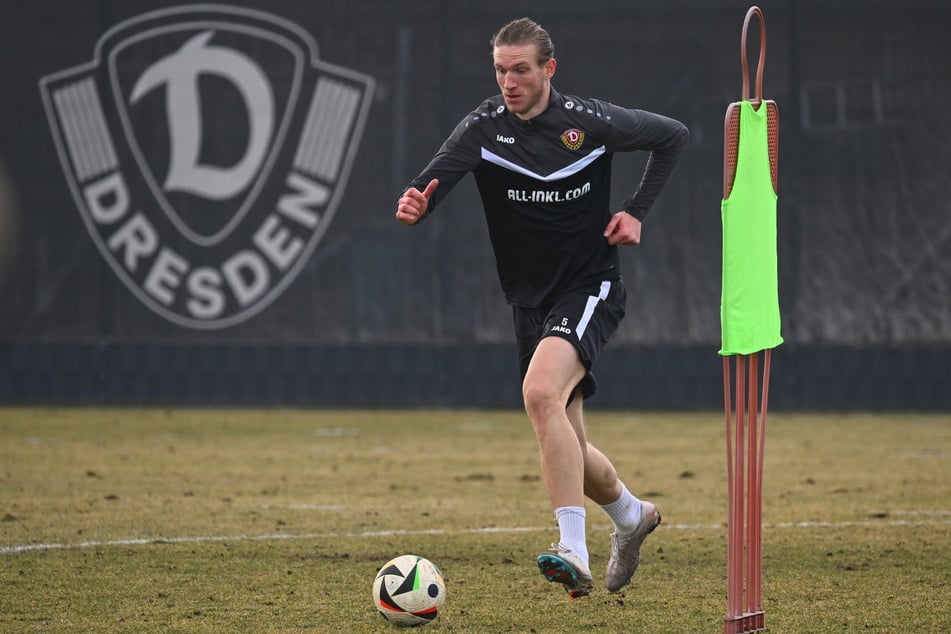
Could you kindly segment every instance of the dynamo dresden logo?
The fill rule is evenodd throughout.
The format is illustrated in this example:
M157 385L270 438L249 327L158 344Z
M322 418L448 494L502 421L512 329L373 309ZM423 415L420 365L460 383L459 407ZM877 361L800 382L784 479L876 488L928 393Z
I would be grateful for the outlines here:
M560 137L565 146L572 150L578 150L582 145L584 140L585 134L584 132L575 128L571 128L562 133Z
M91 62L43 78L39 83L54 140L75 202L95 243L116 274L136 296L154 312L183 327L217 329L240 323L268 306L290 284L311 256L337 209L363 129L374 84L371 78L318 60L316 42L297 25L263 12L215 5L196 5L172 8L141 15L115 26L99 39Z

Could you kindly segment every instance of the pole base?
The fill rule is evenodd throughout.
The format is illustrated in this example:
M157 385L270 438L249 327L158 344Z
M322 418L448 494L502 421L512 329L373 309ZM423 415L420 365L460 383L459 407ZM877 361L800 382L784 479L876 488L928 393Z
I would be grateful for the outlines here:
M736 616L728 616L724 618L724 634L741 634L765 631L765 615L764 611L757 611L744 613Z

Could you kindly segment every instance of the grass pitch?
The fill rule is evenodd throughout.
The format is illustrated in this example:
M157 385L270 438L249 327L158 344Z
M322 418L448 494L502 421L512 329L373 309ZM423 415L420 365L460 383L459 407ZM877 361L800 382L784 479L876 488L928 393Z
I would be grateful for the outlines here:
M725 543L726 487L723 414L589 413L589 438L609 454L633 492L658 504L665 522L646 542L633 584L615 596L596 586L593 596L573 602L538 574L533 557L558 537L540 478L535 442L524 413L501 411L360 411L56 409L0 409L0 632L248 632L392 632L400 629L381 620L371 602L370 589L377 569L396 554L413 553L431 558L446 574L448 598L442 614L427 632L721 632L726 603ZM770 632L951 632L951 415L773 415L767 432L764 491L764 607ZM589 503L589 543L597 585L609 551L607 517Z

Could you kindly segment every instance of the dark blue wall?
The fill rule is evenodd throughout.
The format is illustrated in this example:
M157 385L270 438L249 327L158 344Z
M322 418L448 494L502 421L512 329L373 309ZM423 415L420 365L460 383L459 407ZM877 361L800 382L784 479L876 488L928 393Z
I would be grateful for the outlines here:
M0 402L24 404L89 404L169 406L262 406L371 408L392 407L521 407L513 350L507 346L416 345L312 346L161 345L0 344ZM951 411L951 391L948 387L951 348L911 347L890 349L800 346L783 346L773 351L769 398L770 411ZM722 359L713 349L673 347L627 347L606 351L596 370L600 390L589 404L596 409L703 410L723 407Z
M419 227L407 228L392 219L396 198L462 116L497 89L489 60L488 38L503 22L527 13L552 32L559 64L554 83L559 90L664 113L687 123L691 145L647 221L641 246L622 249L622 267L629 293L627 316L596 370L603 387L594 403L606 407L713 409L722 401L719 357L720 225L724 112L740 95L739 34L749 3L736 0L522 2L461 3L437 0L249 1L202 5L154 0L64 2L40 0L7 5L0 21L0 198L0 403L370 406L519 406L509 308L503 302L473 180L464 178L435 216ZM775 353L771 407L790 409L950 410L951 357L951 119L942 105L951 101L951 4L938 0L765 0L768 43L764 93L780 105L779 270L784 343ZM145 72L208 34L206 45L247 59L272 98L274 122L253 177L216 199L199 178L196 193L169 186L173 129L188 117L188 108L168 106L165 85L140 85ZM200 77L201 163L229 168L251 147L253 123L232 79L207 69ZM92 185L120 173L129 199L121 220L97 222L90 213ZM242 253L268 268L262 285L243 300L225 280L226 264ZM130 265L114 240L138 212L150 225L157 243ZM646 156L617 155L612 193L618 203L636 186ZM304 246L277 265L254 240L263 233L277 250L298 238ZM294 174L315 188L295 218L285 207L301 191ZM218 305L187 285L199 279L216 282ZM195 62L179 56L173 70L186 74ZM304 158L306 138L321 152ZM119 203L103 194L101 206Z

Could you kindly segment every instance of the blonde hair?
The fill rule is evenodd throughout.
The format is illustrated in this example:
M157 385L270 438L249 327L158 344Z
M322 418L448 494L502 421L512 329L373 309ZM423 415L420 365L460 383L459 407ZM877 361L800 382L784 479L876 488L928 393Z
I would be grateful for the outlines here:
M499 46L528 44L532 43L536 45L539 65L543 65L554 57L554 48L551 37L545 29L529 18L523 17L512 21L503 26L489 41L493 49Z

